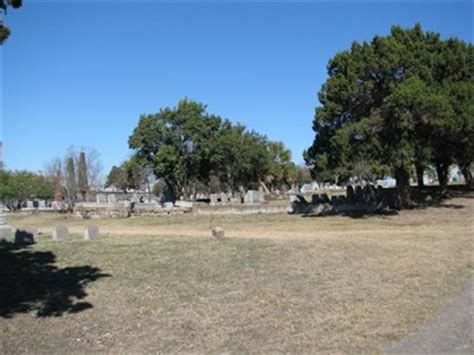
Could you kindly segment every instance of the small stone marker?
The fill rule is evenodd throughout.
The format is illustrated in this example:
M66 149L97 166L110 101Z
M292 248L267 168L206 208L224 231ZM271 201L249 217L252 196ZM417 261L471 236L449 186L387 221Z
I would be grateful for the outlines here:
M212 229L212 233L213 237L218 238L223 238L224 236L224 229L221 227L217 226Z
M181 208L191 208L193 207L193 203L189 201L182 201L180 200L175 202L175 206Z
M15 233L15 244L34 244L38 239L38 230L36 229L17 229Z
M68 238L69 236L69 232L68 227L63 225L60 225L53 228L52 237L53 240L63 240Z
M217 204L218 202L218 195L216 194L210 194L209 197L210 201L210 205L212 205L212 206Z
M13 242L13 230L10 226L6 225L5 215L4 214L0 214L0 242Z
M99 228L98 226L86 226L84 232L84 239L87 240L91 240L98 239L100 235Z

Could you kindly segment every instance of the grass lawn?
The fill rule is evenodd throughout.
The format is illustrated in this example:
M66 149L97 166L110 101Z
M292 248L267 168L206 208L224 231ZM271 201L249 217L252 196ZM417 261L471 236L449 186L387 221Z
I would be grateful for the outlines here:
M0 353L49 352L224 352L378 352L389 343L405 336L433 314L447 297L458 289L472 273L474 198L468 197L448 200L443 206L405 212L392 216L359 218L339 217L306 218L291 215L271 215L216 217L177 216L167 218L87 221L61 216L10 216L7 222L16 227L39 227L42 233L39 243L29 248L0 250ZM85 242L78 237L59 242L50 241L50 227L59 223L67 224L77 235L86 223L98 224L104 236L97 241ZM210 228L215 225L224 226L228 239L218 240L210 238Z

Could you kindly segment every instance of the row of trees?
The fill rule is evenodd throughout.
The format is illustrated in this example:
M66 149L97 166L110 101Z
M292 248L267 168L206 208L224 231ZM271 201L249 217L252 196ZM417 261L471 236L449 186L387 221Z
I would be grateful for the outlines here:
M54 183L51 179L41 174L37 174L25 171L8 171L0 167L0 202L11 210L17 210L25 201L35 199L51 199L54 193Z
M304 179L302 170L291 161L291 152L280 142L269 141L265 136L248 130L240 124L232 124L229 120L207 113L206 106L201 103L183 98L174 108L164 108L157 113L141 116L137 125L129 139L129 147L135 151L134 156L120 166L113 167L108 177L108 184L124 189L141 187L151 173L158 179L164 182L173 199L182 194L191 195L201 191L234 191L262 187L270 189L283 189Z
M328 79L321 89L318 96L321 106L317 108L313 125L315 136L313 144L304 154L306 162L314 167L314 174L320 181L336 179L340 182L346 181L352 176L358 176L370 180L390 174L396 178L401 208L410 206L410 171L415 168L419 183L423 183L423 173L428 165L435 166L442 190L447 187L449 166L454 163L459 165L468 184L472 181L471 165L474 154L474 57L473 46L454 38L442 40L439 34L423 31L420 24L411 29L403 29L395 25L387 37L375 36L371 42L353 43L351 49L337 54L328 64Z
M84 200L91 187L100 186L100 176L102 168L98 152L94 149L82 149L78 152L74 147L70 147L64 158L56 157L50 160L44 167L44 174L52 180L54 184L54 192L57 197L61 197L72 204L76 201L79 196Z

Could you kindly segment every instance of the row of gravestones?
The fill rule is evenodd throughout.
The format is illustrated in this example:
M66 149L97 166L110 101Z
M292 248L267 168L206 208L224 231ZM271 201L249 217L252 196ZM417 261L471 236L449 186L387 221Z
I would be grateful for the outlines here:
M70 235L68 227L63 225L58 225L60 226L55 226L52 231L52 239L57 241L62 240L69 239ZM86 226L84 229L84 240L94 240L99 238L100 234L98 226Z
M35 243L38 239L38 230L34 228L28 229L18 229L14 230L10 225L6 225L5 219L5 215L0 214L0 242L6 242L18 244L30 244ZM52 233L52 240L61 240L68 239L70 235L69 232L68 227L61 225L53 228ZM84 240L93 240L99 238L100 234L98 226L86 226L84 230Z
M223 204L240 204L242 201L242 196L237 192L234 196L230 193L222 193L218 194L209 194L210 205L216 205L220 203ZM243 196L243 204L257 204L265 202L264 193L259 191L253 190L248 190Z
M383 189L380 185L376 187L374 185L368 184L363 188L360 186L353 187L352 185L348 185L346 189L346 197L348 201L355 202L364 202L368 203L383 200L384 196Z

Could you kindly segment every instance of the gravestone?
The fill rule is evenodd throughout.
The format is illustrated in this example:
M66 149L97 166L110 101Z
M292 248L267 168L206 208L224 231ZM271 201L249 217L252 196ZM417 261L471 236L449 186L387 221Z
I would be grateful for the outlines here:
M371 184L367 184L364 189L365 201L368 202L372 202L376 200L376 195L374 186Z
M6 221L5 216L4 214L0 214L0 242L13 242L13 230L10 226L6 225Z
M91 240L98 239L100 235L99 228L98 226L86 226L84 232L84 239L87 240Z
M176 201L175 204L176 207L183 208L191 208L193 207L193 203L189 201Z
M38 239L38 230L36 229L20 229L15 231L15 244L34 244Z
M224 229L221 227L217 226L212 229L212 235L216 238L223 238L225 233L224 234Z
M45 200L39 200L38 203L38 207L41 208L46 208L47 206L47 204Z
M34 203L33 201L28 200L26 204L27 206L25 207L30 208L35 208Z
M107 203L107 196L103 194L97 194L96 197L96 202L99 203Z
M228 203L228 198L227 194L223 193L221 193L219 197L222 204L223 203Z
M210 205L212 205L212 206L217 204L218 202L218 195L216 194L210 194L209 197L210 201Z
M107 196L107 202L111 204L114 203L118 202L117 201L116 195L115 194L111 194Z
M170 210L174 207L174 203L172 202L165 202L163 205L164 208Z
M69 236L69 231L67 226L61 225L57 225L59 226L54 227L52 233L52 239L57 241L67 239Z
M244 197L244 203L247 204L256 204L260 203L260 194L258 191L252 190L248 190Z
M355 194L354 189L352 185L348 185L346 189L346 196L348 201L350 202L354 201L355 197Z

